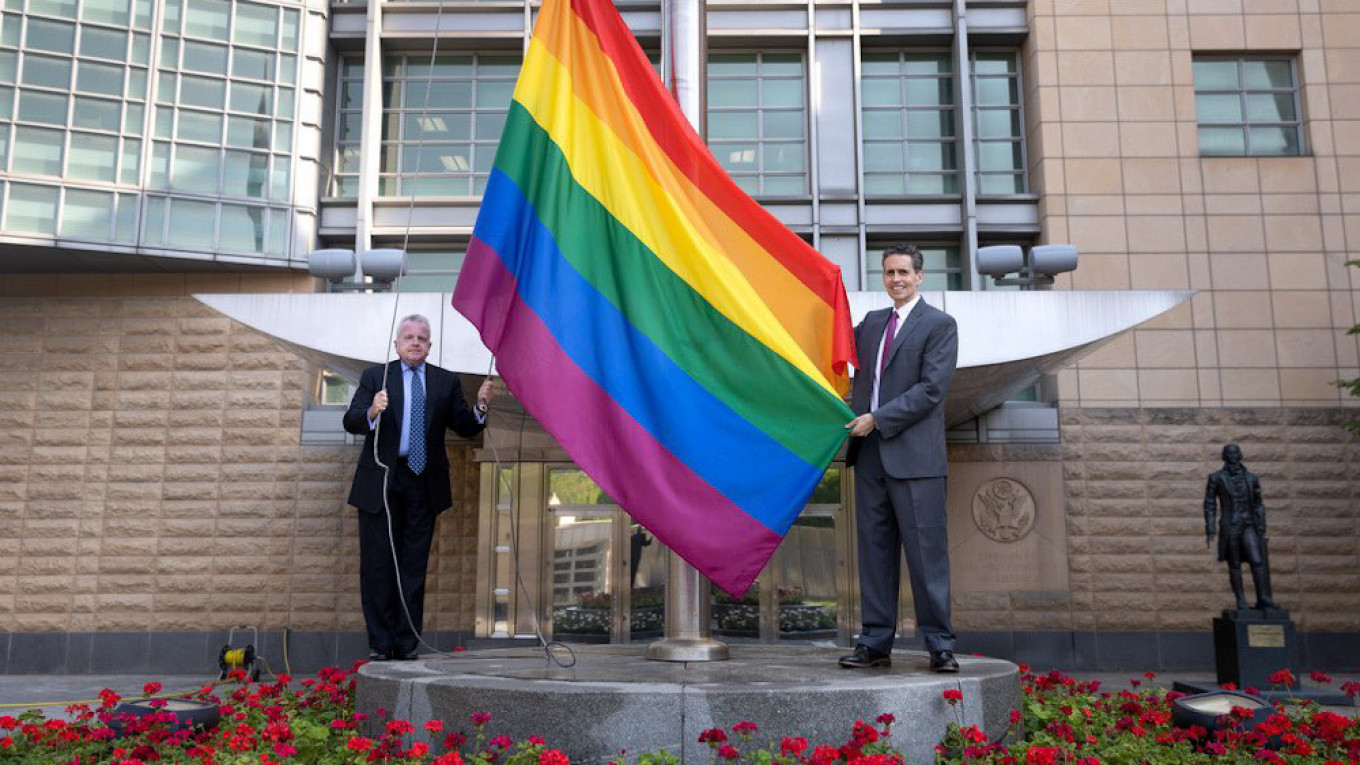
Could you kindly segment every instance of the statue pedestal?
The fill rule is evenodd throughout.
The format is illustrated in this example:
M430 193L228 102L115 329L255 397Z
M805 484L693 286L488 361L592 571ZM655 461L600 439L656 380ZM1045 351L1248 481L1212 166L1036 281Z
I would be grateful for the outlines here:
M1269 676L1287 667L1297 676L1300 670L1295 626L1286 609L1268 609L1224 610L1221 617L1213 620L1215 654L1218 683L1235 683L1238 688L1283 689L1282 684L1269 682Z

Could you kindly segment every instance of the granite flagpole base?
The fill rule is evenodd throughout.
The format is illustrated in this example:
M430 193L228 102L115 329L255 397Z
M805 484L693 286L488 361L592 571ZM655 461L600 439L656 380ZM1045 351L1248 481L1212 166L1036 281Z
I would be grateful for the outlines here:
M357 709L373 715L379 708L413 723L418 737L426 720L441 719L448 731L461 730L472 736L471 714L489 712L486 736L509 735L518 742L532 735L546 739L549 748L563 750L573 763L606 763L623 753L633 763L640 754L665 749L687 763L711 762L712 750L697 740L702 731L720 727L729 733L737 722L750 721L760 728L746 747L765 746L777 751L784 736L805 736L811 744L844 745L858 719L873 725L882 713L892 714L891 745L905 754L909 762L931 762L949 724L976 725L993 740L1007 734L1011 711L1021 708L1019 667L1004 660L960 656L961 672L954 674L931 673L924 651L895 651L891 668L843 669L835 662L845 649L734 644L729 660L721 662L660 662L647 659L645 645L572 646L577 663L565 668L549 661L541 649L518 648L463 652L451 658L430 657L415 661L366 663L358 672ZM963 701L952 707L943 696L946 690L960 690ZM382 724L370 716L367 733L377 732ZM442 751L437 741L431 741L434 753Z

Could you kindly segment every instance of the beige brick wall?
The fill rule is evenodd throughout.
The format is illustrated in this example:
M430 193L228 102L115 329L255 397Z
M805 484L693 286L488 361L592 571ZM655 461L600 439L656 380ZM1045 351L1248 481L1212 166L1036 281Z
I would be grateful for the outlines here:
M1357 406L1360 401L1344 396L1333 382L1360 374L1360 339L1343 333L1356 322L1360 270L1344 267L1360 244L1360 100L1360 5L1314 0L1036 0L1030 4L1032 34L1025 44L1026 104L1032 186L1041 197L1041 223L1048 241L1073 243L1081 251L1081 266L1059 280L1059 289L1195 289L1197 296L1060 374L1059 391L1063 404L1091 407L1270 406ZM1305 156L1231 159L1199 157L1192 66L1193 53L1295 52L1304 113Z
M311 281L293 276L97 276L93 277L7 276L0 291L0 478L0 632L205 631L249 623L262 629L360 630L355 511L344 503L359 446L301 446L300 421L316 371L282 346L187 297L194 291L311 291ZM450 444L457 508L442 516L433 552L427 611L428 630L471 630L475 571L477 471L468 445Z

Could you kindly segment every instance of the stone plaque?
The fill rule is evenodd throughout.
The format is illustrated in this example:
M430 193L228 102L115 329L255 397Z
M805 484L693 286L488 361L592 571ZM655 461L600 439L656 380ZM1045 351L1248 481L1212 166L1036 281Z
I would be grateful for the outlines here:
M1035 504L1031 491L1018 480L1003 477L993 479L981 485L973 497L972 514L976 525L983 534L994 541L1005 543L1015 542L1025 537L1034 526Z
M1285 630L1283 625L1275 624L1249 624L1247 628L1247 638L1248 646L1254 648L1282 648L1286 646Z

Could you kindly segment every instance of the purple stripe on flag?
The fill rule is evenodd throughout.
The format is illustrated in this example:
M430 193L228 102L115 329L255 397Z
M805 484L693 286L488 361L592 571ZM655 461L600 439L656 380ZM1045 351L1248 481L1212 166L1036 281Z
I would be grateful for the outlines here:
M475 237L470 242L454 296L454 306L481 329L483 341L497 356L497 369L516 398L573 457L578 465L600 481L601 488L674 550L687 550L686 560L706 573L719 588L739 596L759 573L780 542L780 537L734 504L667 450L562 351L539 316L518 299L516 280L493 249Z

